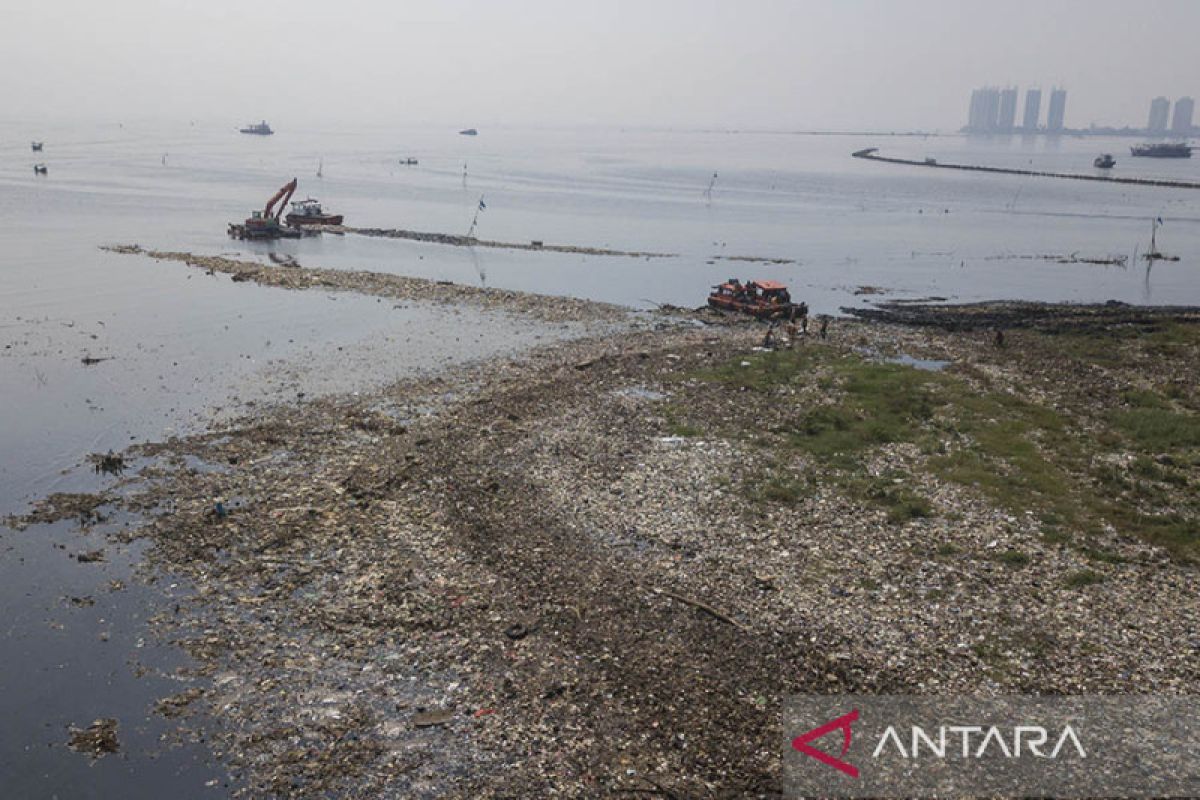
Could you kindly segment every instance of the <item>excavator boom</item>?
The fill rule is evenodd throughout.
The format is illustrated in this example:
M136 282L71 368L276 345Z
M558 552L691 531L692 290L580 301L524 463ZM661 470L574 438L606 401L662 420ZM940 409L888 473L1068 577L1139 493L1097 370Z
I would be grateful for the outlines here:
M264 218L268 219L273 218L278 219L283 209L287 205L287 201L294 193L297 187L297 179L293 178L290 182L281 187L277 193L273 195L266 205L263 215ZM273 215L272 212L277 203L279 203L279 211ZM281 198L283 198L283 202L280 203Z

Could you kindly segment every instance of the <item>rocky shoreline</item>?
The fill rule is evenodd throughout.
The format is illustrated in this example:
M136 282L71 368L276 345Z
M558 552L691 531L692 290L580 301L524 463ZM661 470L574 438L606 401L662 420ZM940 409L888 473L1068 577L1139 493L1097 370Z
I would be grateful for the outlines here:
M1052 332L1010 326L1002 344L992 337L1001 310L992 308L986 324L950 326L883 321L835 321L828 338L801 337L784 350L762 351L763 326L679 312L656 325L563 344L359 397L331 398L261 413L207 434L132 449L152 463L107 497L63 497L62 516L112 502L146 514L153 565L191 580L196 597L154 621L199 660L187 690L163 706L182 718L199 708L218 725L210 740L255 797L774 797L779 793L780 701L792 693L1196 692L1200 687L1196 557L1200 332L1193 316L1089 312L1089 326ZM312 286L501 305L548 319L619 319L628 313L616 307L398 278L151 252L143 254L293 289ZM53 496L35 518L57 516Z

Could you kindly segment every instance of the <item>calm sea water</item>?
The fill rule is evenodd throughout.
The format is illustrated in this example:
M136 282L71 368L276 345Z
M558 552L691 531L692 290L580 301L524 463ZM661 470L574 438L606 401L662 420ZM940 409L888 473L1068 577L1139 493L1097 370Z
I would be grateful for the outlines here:
M105 482L80 465L87 454L196 429L250 401L339 388L363 388L447 363L506 352L570 333L508 318L378 302L373 298L283 291L208 277L180 265L100 252L106 242L264 259L273 251L293 255L302 265L382 271L645 306L655 303L700 306L710 285L732 275L781 279L820 313L879 299L854 294L862 285L882 288L885 297L1200 304L1200 192L928 170L852 160L851 151L877 146L893 156L1087 173L1099 151L1117 154L1116 174L1200 180L1200 162L1129 159L1128 140L821 136L744 133L485 129L475 138L440 129L281 130L273 137L240 136L231 124L140 125L132 122L59 126L0 123L0 516L52 491L93 491ZM23 797L220 797L224 775L206 761L205 747L162 748L157 739L169 726L148 711L155 698L179 689L170 676L182 657L145 641L143 619L171 602L170 580L108 593L108 580L128 580L139 550L115 547L106 565L80 565L67 555L104 542L61 525L0 534L0 597L8 623L0 629L0 786ZM229 241L225 224L242 219L294 175L302 195L316 195L355 226L466 233L483 197L479 237L677 253L678 258L649 260L462 248L345 236L253 244ZM65 749L66 727L104 716L121 718L124 753L95 764ZM1151 218L1163 217L1158 246L1183 260L1153 267L1067 265L1021 255L1130 256L1148 246ZM734 256L793 260L789 265L721 261ZM30 153L30 139L46 140L44 153ZM34 177L33 163L46 162L50 174ZM151 667L146 678L135 675L130 663ZM85 368L82 356L112 359ZM95 606L72 604L70 597L91 597Z
M873 145L898 156L1089 173L1099 151L1117 154L1116 174L1200 180L1200 160L1132 159L1127 139L994 137L989 139L826 136L676 132L483 130L476 138L441 129L287 130L267 138L239 135L230 126L193 125L156 129L111 125L54 130L0 128L0 252L28 263L44 283L48 270L63 276L56 289L77 285L84 262L69 268L41 257L48 240L86 250L100 242L134 240L146 245L206 252L273 249L296 254L302 263L375 269L636 304L652 301L698 306L713 282L733 272L788 280L820 311L856 301L843 290L869 284L902 296L938 295L960 300L1023 298L1070 301L1199 302L1195 257L1200 239L1200 192L964 173L872 163L849 158L852 151ZM301 178L299 194L318 196L352 225L466 233L481 195L487 204L476 232L482 237L516 241L531 240L679 253L680 258L651 262L455 248L333 236L249 247L225 239L225 222L242 219L292 176ZM1143 271L994 260L998 256L1046 254L1119 255L1145 249L1153 217L1165 218L1161 244L1185 260L1146 279ZM794 259L798 264L778 266L710 263L719 254ZM49 175L34 179L27 139L45 137ZM397 164L403 156L420 160L414 168ZM714 172L718 174L710 200L705 193ZM16 278L28 284L30 274L17 268Z

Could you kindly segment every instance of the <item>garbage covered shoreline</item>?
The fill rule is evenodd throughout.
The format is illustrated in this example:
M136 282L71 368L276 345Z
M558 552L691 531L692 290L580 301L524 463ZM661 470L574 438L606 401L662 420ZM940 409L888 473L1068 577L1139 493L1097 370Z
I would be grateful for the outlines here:
M206 737L253 797L777 796L781 754L780 701L792 693L1196 692L1200 687L1196 554L1200 332L1193 313L1143 311L1102 321L1101 306L1083 327L995 329L996 313L983 325L836 320L825 336L775 337L763 348L766 326L699 313L662 314L659 324L573 341L369 393L268 409L201 435L136 446L123 456L153 459L116 494L48 498L31 519L66 518L112 503L144 514L151 564L191 580L195 595L152 621L198 660L188 688L162 706L184 722L197 709L216 726ZM401 293L505 305L547 318L618 319L625 311L597 304L421 282L258 265L179 254L147 253L258 281Z

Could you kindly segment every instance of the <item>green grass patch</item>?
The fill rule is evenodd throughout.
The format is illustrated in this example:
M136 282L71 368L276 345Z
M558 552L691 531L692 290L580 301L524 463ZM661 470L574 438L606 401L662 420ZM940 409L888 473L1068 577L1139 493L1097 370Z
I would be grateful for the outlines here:
M761 483L757 488L755 495L759 500L785 504L794 504L800 502L811 495L813 487L810 483L790 476L773 475Z
M921 435L921 426L931 418L936 408L946 401L938 397L937 386L945 382L943 376L901 365L873 363L857 356L839 356L818 347L799 351L778 351L741 358L712 370L701 371L694 376L741 391L772 393L791 385L804 384L815 380L820 390L820 399L795 406L787 417L776 422L774 431L785 436L787 445L825 459L856 453L884 443L913 441Z
M886 511L888 521L894 524L902 524L912 520L932 516L934 510L929 501L901 483L897 483L892 474L873 478L847 477L842 480L842 485L849 495L862 501L866 504Z
M1165 548L1182 560L1192 560L1200 543L1200 525L1194 516L1187 516L1179 513L1153 514L1142 513L1123 504L1113 503L1106 509L1109 517L1117 529L1124 533L1132 533L1149 542Z
M1132 408L1168 409L1171 405L1165 397L1154 391L1142 389L1128 389L1121 393L1121 398L1124 403Z
M1098 584L1104 581L1104 576L1092 570L1084 569L1069 574L1064 581L1064 586L1069 589L1079 589Z
M690 438L702 436L703 432L702 428L686 423L668 422L668 431L670 435Z
M703 435L703 429L691 423L683 409L674 404L663 404L661 408L669 435L692 438Z
M1081 550L1088 558L1102 563L1117 564L1127 563L1127 559L1116 553L1104 549L1085 546Z
M817 481L834 484L845 495L886 511L891 523L902 524L934 513L929 501L900 481L865 477L861 466L877 447L895 443L913 444L921 455L919 467L945 481L972 488L995 505L1016 514L1032 512L1040 519L1045 543L1078 546L1096 562L1111 563L1101 550L1087 550L1086 537L1113 528L1166 548L1186 562L1200 550L1200 500L1187 492L1200 465L1200 414L1171 396L1172 385L1146 389L1145 378L1158 375L1144 348L1200 347L1200 326L1166 326L1156 330L1128 327L1109 332L1053 335L1044 346L1058 354L1104 364L1115 374L1136 370L1137 381L1122 376L1121 406L1107 411L1091 398L1056 394L1052 384L1027 393L1000 390L1009 386L984 374L924 371L900 364L878 363L824 346L749 355L687 376L706 384L700 391L735 393L724 401L744 396L745 413L722 417L719 429L707 433L734 437L767 451L784 464L800 453L810 469L805 479L775 468L746 485L746 495L762 502L794 504L810 496ZM698 419L675 408L666 417L676 435L699 435ZM1131 448L1142 454L1130 463L1125 457Z
M815 478L809 473L801 473L790 466L778 460L772 460L742 479L740 495L750 501L746 509L761 514L764 506L769 504L784 505L794 505L802 502L812 496L816 487Z
M848 359L834 369L840 377L836 404L822 405L804 411L787 432L791 445L817 456L824 457L857 452L883 444L914 441L922 435L922 426L931 419L936 408L944 402L935 391L937 384L928 373L900 365L867 363L859 359Z
M1047 544L1053 545L1068 544L1072 541L1072 536L1068 532L1057 526L1047 525L1042 528L1042 540Z
M997 556L998 561L1008 567L1015 569L1023 568L1031 562L1031 557L1024 552L1013 549L1008 549Z
M1139 408L1114 413L1111 418L1113 425L1131 439L1133 444L1144 451L1157 452L1187 448L1200 447L1200 416L1184 413L1163 408Z

